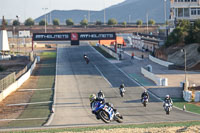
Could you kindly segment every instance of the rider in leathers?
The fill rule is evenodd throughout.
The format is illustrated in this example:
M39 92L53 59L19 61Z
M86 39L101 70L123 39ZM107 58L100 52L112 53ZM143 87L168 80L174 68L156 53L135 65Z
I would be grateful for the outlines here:
M165 97L163 107L165 106L165 102L166 103L173 105L173 102L169 95L165 95L167 96Z
M142 93L141 98L141 102L143 100L144 96L147 96L147 99L149 99L149 95L147 91L146 90Z

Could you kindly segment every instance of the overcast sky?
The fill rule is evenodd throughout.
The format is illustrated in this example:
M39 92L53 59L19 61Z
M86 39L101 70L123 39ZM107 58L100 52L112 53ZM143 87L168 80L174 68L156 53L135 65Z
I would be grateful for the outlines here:
M0 17L2 18L3 14L4 15L6 19L16 19L16 15L20 16L20 21L24 21L26 19L30 17L34 19L52 10L70 10L74 9L93 10L101 10L105 8L103 7L108 7L115 4L122 2L126 0L0 0ZM46 11L41 8L48 8Z

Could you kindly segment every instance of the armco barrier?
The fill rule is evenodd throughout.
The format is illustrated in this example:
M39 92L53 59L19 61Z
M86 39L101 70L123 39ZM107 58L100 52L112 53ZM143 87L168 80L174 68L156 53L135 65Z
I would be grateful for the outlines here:
M119 58L118 54L109 49L102 45L98 45L98 46L109 54L115 58L119 60Z
M162 78L159 77L150 72L145 69L141 67L141 73L146 77L150 79L156 83L156 85L161 86L162 84Z
M156 85L161 86L168 86L168 79L167 78L163 78L159 77L152 73L141 67L141 72L143 75L156 83Z
M150 55L149 54L149 59L154 62L163 66L168 67L169 65L173 65L174 63L164 61L154 57Z
M15 82L5 89L0 93L0 101L2 101L4 99L13 92L17 90L30 76L32 72L35 67L37 60L37 58L35 58L35 60L33 64L32 64L30 69L23 75Z

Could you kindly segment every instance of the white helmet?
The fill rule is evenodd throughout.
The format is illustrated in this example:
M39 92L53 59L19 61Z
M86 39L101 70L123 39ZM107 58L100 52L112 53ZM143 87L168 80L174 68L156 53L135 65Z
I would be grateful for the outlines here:
M166 98L169 98L169 95L166 95Z

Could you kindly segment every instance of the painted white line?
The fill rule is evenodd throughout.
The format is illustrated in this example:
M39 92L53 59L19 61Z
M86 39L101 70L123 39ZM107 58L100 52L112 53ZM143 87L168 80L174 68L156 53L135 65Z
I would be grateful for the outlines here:
M126 73L114 64L110 63L119 70L124 74L125 74L125 76L131 80L139 86L144 90L146 90L146 88L141 84L135 80L133 79ZM106 60L109 62L109 60L105 57L103 55L90 45L89 46L97 52L95 53L97 53L101 56ZM148 90L149 94L150 94L155 98L160 101L163 102L163 100L151 92L149 91ZM184 111L184 112L191 113L191 114L200 115L200 114L188 111ZM177 107L173 106L173 108L175 108L182 111L184 110L181 109Z
M96 65L94 65L97 70L105 80L109 83L112 88L113 86L112 85L108 80L103 74L100 70Z
M36 102L30 103L26 103L12 104L7 104L7 106L19 106L32 105L39 104L52 103L54 101L47 101L43 102Z
M0 121L17 121L30 120L38 120L47 119L49 117L45 117L41 118L31 118L17 119L0 119Z
M24 91L36 91L49 90L53 90L55 88L43 88L41 89L20 89L18 90L19 92Z

